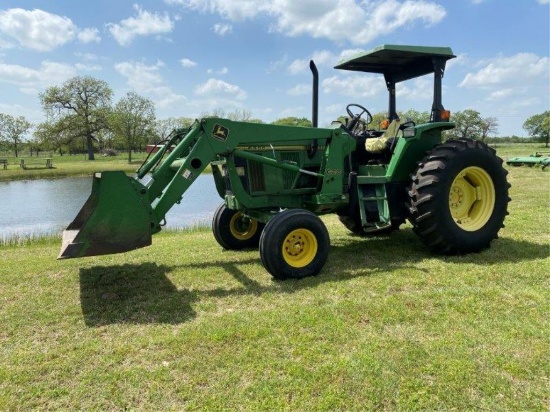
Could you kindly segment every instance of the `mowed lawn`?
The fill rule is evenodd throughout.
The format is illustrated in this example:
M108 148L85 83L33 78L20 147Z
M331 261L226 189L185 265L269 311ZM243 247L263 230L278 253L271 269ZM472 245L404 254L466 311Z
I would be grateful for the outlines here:
M296 281L274 281L263 269L257 251L221 251L209 229L158 234L152 246L126 254L57 261L60 239L46 239L35 243L0 246L0 410L242 410L246 411L427 410L548 411L550 407L550 174L538 168L510 168L511 198L506 225L490 249L477 254L454 257L432 256L406 225L391 237L361 238L350 236L335 217L325 217L332 244L327 264L319 276Z

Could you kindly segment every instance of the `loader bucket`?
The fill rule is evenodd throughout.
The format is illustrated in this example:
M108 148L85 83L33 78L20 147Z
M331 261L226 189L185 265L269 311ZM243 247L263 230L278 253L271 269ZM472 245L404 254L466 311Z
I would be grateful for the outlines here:
M151 216L152 212L145 187L134 179L129 177L123 172L96 172L93 178L92 193L74 220L63 233L62 246L58 259L74 258L125 252L151 244Z

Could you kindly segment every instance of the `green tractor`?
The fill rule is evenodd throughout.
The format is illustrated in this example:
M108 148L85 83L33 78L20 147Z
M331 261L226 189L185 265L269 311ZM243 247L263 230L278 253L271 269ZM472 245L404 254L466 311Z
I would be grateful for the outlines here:
M266 270L276 279L299 278L319 274L327 259L330 246L329 234L319 215L334 213L354 235L366 236L395 231L408 219L421 240L435 252L449 254L476 252L488 247L503 226L509 200L506 172L495 152L480 141L465 139L443 141L443 132L454 127L442 103L442 82L446 61L455 57L450 48L384 45L339 62L336 69L383 74L389 94L388 126L384 131L371 128L372 116L366 107L354 103L347 106L347 122L335 122L328 128L317 128L318 92L318 73L314 63L309 63L313 76L313 128L246 123L217 118L204 118L196 121L190 129L174 131L155 154L139 168L135 177L126 176L123 172L94 173L92 193L74 220L63 233L63 243L59 258L71 258L123 252L150 245L152 234L159 232L171 207L180 201L191 184L210 164L217 191L223 200L214 215L212 225L214 237L224 249L234 250L259 247L260 258ZM435 81L430 123L420 124L398 118L396 107L396 83L432 73Z

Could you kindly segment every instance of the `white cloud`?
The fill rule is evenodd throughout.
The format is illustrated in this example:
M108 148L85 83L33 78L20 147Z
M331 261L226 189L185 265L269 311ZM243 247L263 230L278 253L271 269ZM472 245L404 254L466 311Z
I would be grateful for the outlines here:
M159 73L159 69L163 67L165 63L158 61L155 65L149 66L140 62L123 62L115 64L115 70L128 79L128 84L138 92L148 91L153 87L157 86L163 83L162 75Z
M43 61L38 69L34 69L18 65L0 63L0 77L1 81L19 86L21 91L26 94L32 93L44 89L53 85L61 83L77 74L77 68L67 64L48 61Z
M537 79L548 78L550 62L549 57L540 57L532 53L520 53L510 57L498 57L487 62L485 66L475 73L468 73L460 84L459 87L480 87L485 88L498 85L515 84L519 82L524 85Z
M94 42L99 43L101 40L98 29L94 28L88 28L81 30L77 35L79 40L83 43L87 43Z
M271 2L269 2L262 0L241 0L237 1L219 0L165 0L166 3L180 5L193 10L198 10L204 12L217 13L227 19L234 21L242 21L246 19L255 17L258 13L269 11Z
M75 56L87 61L94 61L98 59L98 56L94 54L90 53L84 53L79 52L75 53Z
M15 8L4 11L0 11L0 33L14 39L23 47L43 52L49 51L61 46L73 40L78 29L69 18L53 14L37 9L31 11L19 8Z
M184 58L180 60L181 65L185 68L189 68L196 67L197 65L197 63L187 58Z
M385 90L385 82L381 76L368 76L351 74L349 75L337 75L323 80L322 85L322 89L324 93L329 93L346 95L352 97L372 97L376 96L381 92Z
M118 24L111 23L106 26L119 44L123 46L130 44L136 36L145 36L155 34L169 33L173 30L174 24L170 17L167 13L160 15L156 13L151 13L142 9L139 5L133 5L138 15L135 17L130 17L127 19L123 20Z
M507 89L503 89L497 90L491 93L487 99L488 100L492 101L496 101L506 99L511 97L515 93L514 89L508 88Z
M170 87L166 85L160 71L164 66L163 61L157 61L157 63L149 66L141 62L123 62L115 64L115 70L125 77L129 86L139 94L144 94L150 97L155 103L161 107L168 107L172 104L186 100L185 96L175 93Z
M101 65L89 64L78 63L74 66L80 71L88 72L91 71L101 71L102 69Z
M217 34L223 37L224 36L231 33L233 29L232 25L228 24L220 23L213 25L213 31Z
M210 78L205 83L198 85L195 89L195 94L199 96L209 97L224 98L234 98L238 100L243 100L247 98L247 93L238 86L226 82L218 79Z
M223 67L223 68L216 71L212 69L208 69L207 72L209 74L213 74L224 75L228 73L229 71L230 70L226 67Z
M456 66L458 66L471 65L471 64L466 53L461 53L456 56L456 58L451 59L446 62L446 70L448 70Z
M41 109L39 109L39 104L33 107L10 103L11 104L0 103L0 112L2 113L9 114L16 117L23 116L32 123L38 123L44 120ZM31 94L35 94L38 92L36 90Z
M284 54L280 60L270 62L269 65L268 69L265 71L269 74L279 71L279 70L287 65L288 59L288 54Z
M313 86L306 84L299 84L294 87L288 90L287 94L294 96L304 95L312 93L311 92L311 87Z
M399 98L400 99L404 98L414 102L425 101L431 101L433 97L433 77L423 76L424 77L417 78L409 82L398 83L396 86L396 93Z
M287 70L293 75L302 73L309 72L309 61L312 60L315 62L316 66L335 66L337 62L345 58L349 57L364 50L361 49L345 49L338 55L334 54L327 50L317 51L312 54L310 58L306 59L297 59L290 63Z
M225 0L164 0L170 4L178 4L189 9L218 14L231 21L240 21L253 18L261 14L270 16L275 20L270 29L291 36L307 35L317 38L327 38L334 41L347 41L358 44L366 44L378 37L392 32L400 28L407 28L418 22L428 25L436 24L445 17L446 11L442 6L426 0L385 0L381 1L365 0L358 2L354 0L273 0L268 2L260 0L229 1Z
M539 4L543 5L548 4L550 3L550 0L537 0Z

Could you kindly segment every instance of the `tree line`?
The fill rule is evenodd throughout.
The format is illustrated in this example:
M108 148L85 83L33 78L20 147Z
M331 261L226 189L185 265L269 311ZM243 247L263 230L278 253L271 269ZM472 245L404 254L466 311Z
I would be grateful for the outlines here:
M0 113L0 148L14 151L16 158L23 144L31 153L41 151L52 151L61 154L86 152L89 160L94 160L97 151L127 150L129 163L134 150L142 150L148 144L153 144L165 138L175 129L187 128L193 123L194 119L184 117L160 119L156 119L155 106L151 100L134 92L129 92L113 105L113 91L105 81L88 76L78 76L68 80L60 86L52 86L39 95L40 102L46 118L44 122L33 125L23 116L17 117ZM446 132L446 139L468 137L483 140L487 140L491 134L498 134L498 123L495 117L482 117L480 113L470 108L453 114L452 121L456 124L455 128ZM550 138L550 110L530 117L524 122L523 127L531 137L543 142L548 146ZM252 117L249 111L242 109L227 113L220 109L201 117L219 117L243 121L262 123L264 121ZM430 112L408 111L398 113L402 121L411 120L418 124L428 122L430 118ZM276 120L272 124L312 127L311 121L307 118L287 117ZM369 128L376 128L386 116L385 112L373 114L373 120Z

